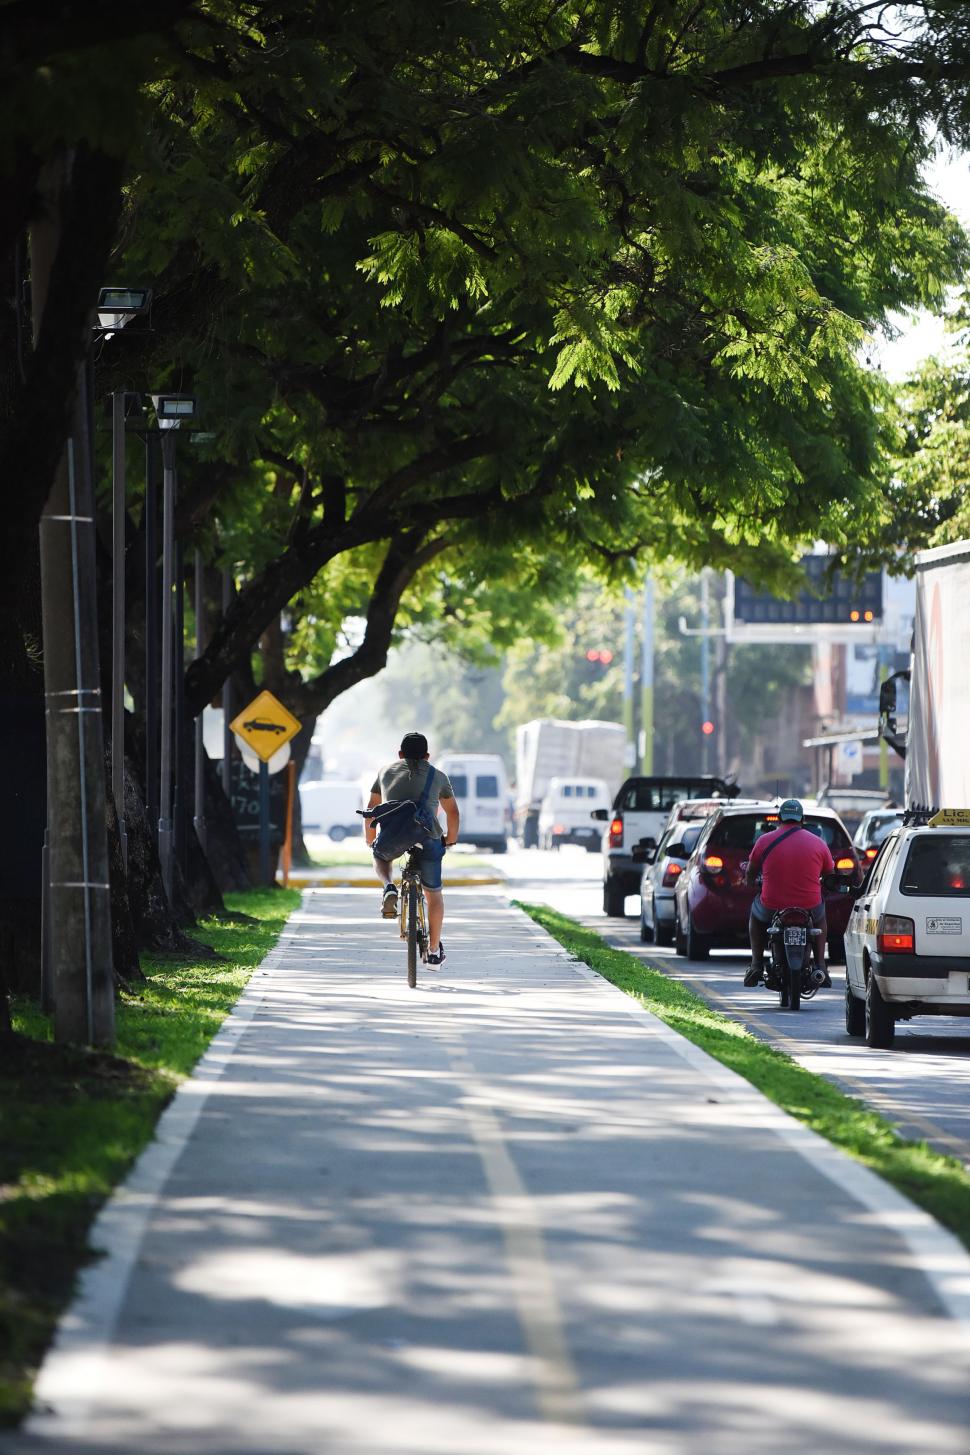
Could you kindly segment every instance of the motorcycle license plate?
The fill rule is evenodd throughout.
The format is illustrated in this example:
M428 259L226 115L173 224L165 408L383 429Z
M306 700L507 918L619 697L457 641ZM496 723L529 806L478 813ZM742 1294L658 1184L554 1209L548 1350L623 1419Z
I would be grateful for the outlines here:
M784 927L784 945L804 946L807 942L807 931L805 927Z

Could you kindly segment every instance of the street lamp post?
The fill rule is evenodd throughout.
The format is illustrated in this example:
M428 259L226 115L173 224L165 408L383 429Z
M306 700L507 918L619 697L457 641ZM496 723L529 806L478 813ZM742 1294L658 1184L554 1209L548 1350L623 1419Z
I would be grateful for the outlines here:
M231 754L232 732L230 724L233 716L231 708L231 678L227 676L222 687L223 723L223 745L222 778L223 790L227 799L231 803L232 795ZM232 590L232 575L229 569L224 569L222 579L222 617L225 621L231 600Z
M204 808L204 715L201 709L195 718L194 809L193 824L203 852L207 850L207 829ZM194 588L194 602L196 645L196 656L201 657L204 644L204 577L202 555L196 548L195 557Z
M161 670L158 850L164 887L170 901L172 897L173 807L173 778L174 650L175 613L173 598L175 583L175 546L174 515L177 487L176 464L176 431L181 423L191 419L195 414L196 400L191 396L173 394L152 396L161 436L163 472Z

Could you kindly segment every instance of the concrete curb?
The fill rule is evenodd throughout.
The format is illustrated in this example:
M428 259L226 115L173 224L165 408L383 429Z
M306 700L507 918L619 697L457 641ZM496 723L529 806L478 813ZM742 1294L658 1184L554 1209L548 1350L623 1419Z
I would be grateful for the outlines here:
M378 888L376 878L372 875L365 877L313 878L291 875L287 887L296 889L317 888L361 888L374 889ZM466 876L448 876L444 882L444 888L504 885L508 882L504 876L485 875L478 877Z

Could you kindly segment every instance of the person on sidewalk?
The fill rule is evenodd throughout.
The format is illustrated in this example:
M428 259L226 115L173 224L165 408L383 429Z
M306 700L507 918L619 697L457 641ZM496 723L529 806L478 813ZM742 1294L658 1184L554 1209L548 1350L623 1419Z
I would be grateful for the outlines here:
M804 808L798 799L787 799L780 805L779 828L763 835L754 844L746 867L746 883L755 884L760 873L761 887L752 904L749 921L751 964L744 977L745 987L757 986L762 977L768 927L776 910L792 907L803 908L812 912L812 923L822 934L813 937L813 953L826 985L831 985L823 954L827 928L825 904L821 889L821 875L834 873L834 861L827 846L820 837L803 827Z
M428 783L428 775L432 775L427 800L437 834L424 846L420 862L420 870L427 903L429 949L426 963L431 967L442 964L445 958L441 935L444 913L442 886L442 862L444 849L457 843L459 828L459 810L448 776L430 763L427 737L415 731L406 734L402 740L397 760L380 769L374 782L367 808L372 809L382 802L411 799L418 802ZM394 919L398 912L398 893L393 881L393 862L379 858L375 853L373 865L382 886L382 917ZM365 818L365 841L372 847L378 830L374 821ZM439 804L445 815L447 827L443 834L438 814Z

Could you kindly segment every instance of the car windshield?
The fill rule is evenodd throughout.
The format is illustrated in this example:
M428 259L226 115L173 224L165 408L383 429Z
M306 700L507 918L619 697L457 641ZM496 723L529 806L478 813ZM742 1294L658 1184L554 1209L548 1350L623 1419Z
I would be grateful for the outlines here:
M880 845L894 828L901 822L902 813L895 811L885 813L873 814L861 825L856 837L856 842L859 847L874 847Z
M970 835L950 835L926 834L912 839L899 886L903 894L936 897L970 897Z
M710 845L748 852L762 835L785 825L781 824L776 815L751 815L730 815L715 826L711 834ZM815 834L831 849L844 844L843 832L837 823L828 819L815 819L807 815L802 827Z

